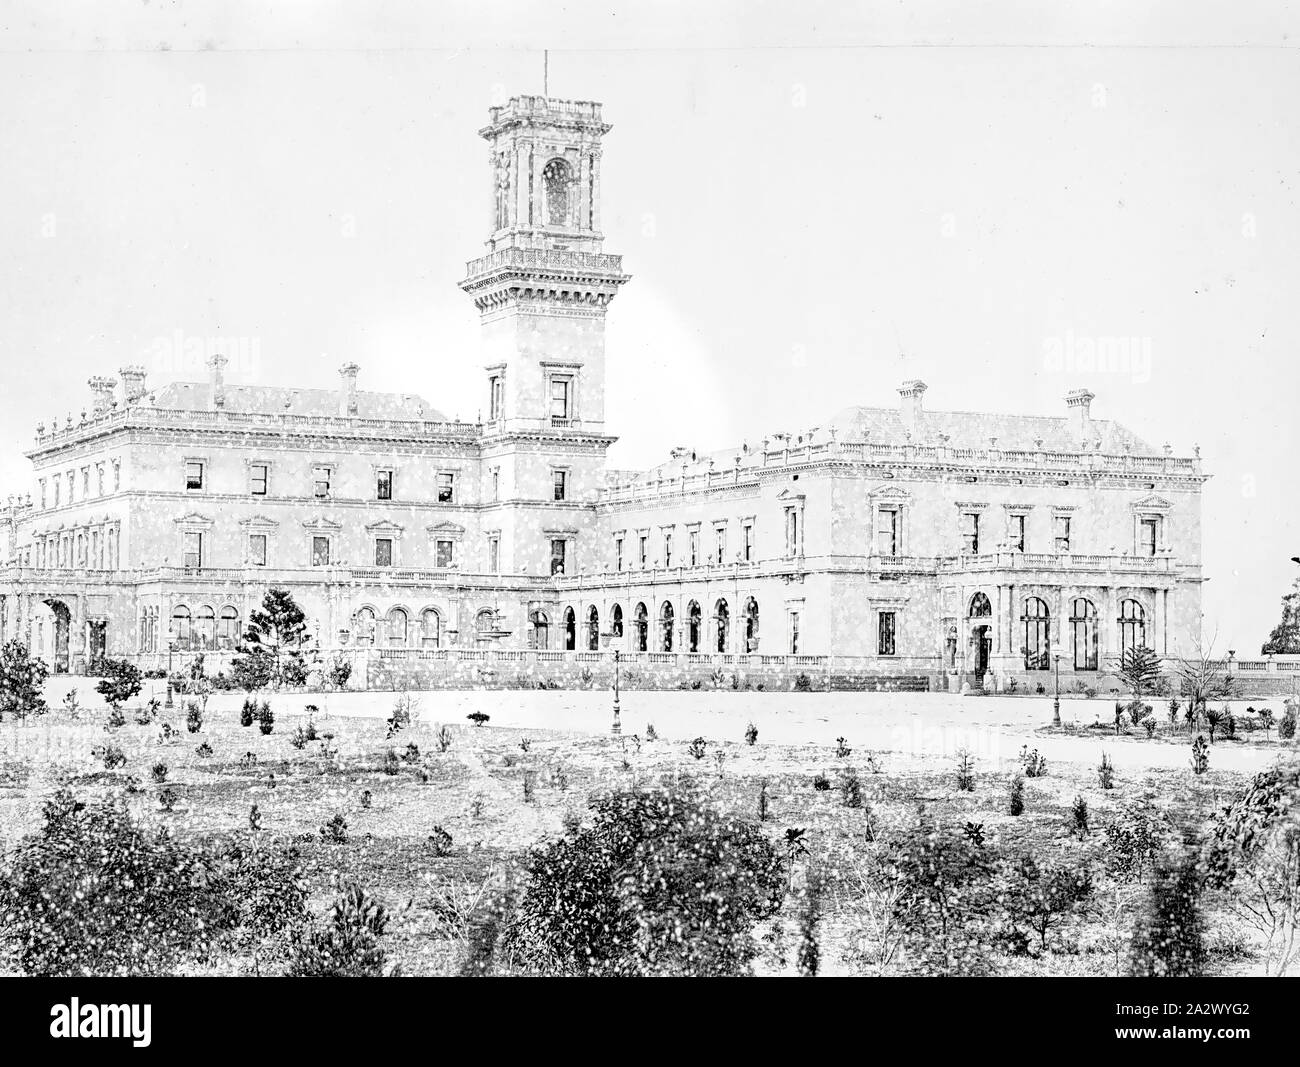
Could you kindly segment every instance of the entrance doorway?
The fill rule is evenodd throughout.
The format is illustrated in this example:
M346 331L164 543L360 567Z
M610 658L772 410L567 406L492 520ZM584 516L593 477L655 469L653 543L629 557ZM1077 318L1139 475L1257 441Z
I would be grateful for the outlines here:
M91 663L106 657L106 643L107 624L106 620L91 620L89 624L89 647L88 652Z
M989 670L992 648L991 625L980 625L973 628L972 634L974 657L974 672L981 676Z
M69 650L71 626L71 613L66 604L57 600L46 601L54 617L52 669L54 673L68 673L70 666Z

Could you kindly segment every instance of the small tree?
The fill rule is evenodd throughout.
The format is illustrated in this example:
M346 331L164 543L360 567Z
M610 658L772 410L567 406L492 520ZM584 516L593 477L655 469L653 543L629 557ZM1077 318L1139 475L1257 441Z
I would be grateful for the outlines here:
M1201 914L1202 879L1195 848L1186 843L1180 853L1164 858L1157 866L1146 903L1136 925L1130 947L1130 974L1140 977L1193 977L1201 974L1206 957L1203 922Z
M1293 591L1282 597L1282 618L1262 646L1261 654L1300 654L1300 578L1293 584Z
M380 943L389 922L388 912L380 902L355 882L341 886L331 907L325 923L312 929L296 946L289 973L294 977L377 977L385 973L386 954Z
M122 704L138 695L142 688L142 674L136 666L128 661L104 658L100 663L100 668L104 676L96 687L97 691L116 713Z
M1047 952L1049 932L1076 911L1091 896L1092 884L1088 869L1061 864L1042 867L1031 857L1024 857L1014 867L1006 906L1013 924L1027 926L1038 938L1037 951Z
M15 638L0 646L0 721L8 712L24 722L30 714L42 714L48 709L42 694L43 686L49 674L48 666L39 658L31 656L27 645Z
M255 659L258 654L269 656L271 679L278 682L286 680L286 661L300 656L300 651L307 638L306 616L287 590L270 588L264 596L261 608L251 611L245 637L249 655ZM287 672L296 678L299 672L295 670ZM234 669L238 672L241 668L236 664Z
M1161 674L1161 657L1153 650L1145 646L1136 646L1124 650L1117 663L1116 674L1139 700L1145 694L1153 690Z

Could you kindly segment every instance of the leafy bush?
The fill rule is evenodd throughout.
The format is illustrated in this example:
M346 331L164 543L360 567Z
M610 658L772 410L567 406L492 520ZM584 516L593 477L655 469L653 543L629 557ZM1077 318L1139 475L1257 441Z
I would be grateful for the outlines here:
M473 722L476 727L480 727L490 720L490 715L480 710L477 710L467 715L467 719Z
M1022 750L1021 756L1023 773L1025 777L1030 778L1045 777L1048 772L1048 764L1046 759L1040 755L1037 749L1026 751L1027 745Z
M159 792L158 796L159 804L162 810L166 812L171 812L174 808L179 796L175 789L170 786L166 786Z
M240 714L240 726L245 727L252 726L258 715L258 706L257 701L248 696L243 702Z
M212 756L214 751L210 743L205 740L198 745L195 750L197 755L202 758L207 758Z
M305 729L299 724L291 736L290 741L291 746L297 750L301 750L305 748L307 744L307 734Z
M324 924L317 924L297 942L288 972L292 977L377 977L385 973L386 954L380 944L389 920L385 907L356 883L348 883L339 890Z
M1149 812L1143 804L1131 803L1120 810L1106 828L1108 866L1113 876L1123 881L1138 880L1155 865L1161 846L1161 820Z
M648 723L645 732L645 739L648 741L653 741L657 740L658 736L654 726L652 723Z
M453 735L449 727L444 725L439 727L435 735L435 741L439 752L444 753L450 749L453 741Z
M101 666L104 676L95 689L114 711L122 704L138 695L143 684L140 670L133 664L125 660L103 659Z
M690 742L688 746L688 751L693 758L697 760L703 759L706 753L708 743L706 739L702 737L697 737Z
M1092 882L1088 871L1069 864L1055 864L1043 867L1031 857L1024 857L1013 865L1006 905L1013 933L1010 939L1013 950L1047 952L1050 931L1080 909L1092 894ZM1038 937L1036 947L1024 933L1025 927Z
M452 835L439 825L435 825L432 832L428 837L430 847L434 855L441 857L449 854L452 848L453 842Z
M402 694L395 703L392 714L387 721L387 737L391 739L400 731L409 728L419 720L420 706L418 699L408 694Z
M1190 762L1191 767L1196 776L1208 772L1209 762L1209 754L1207 741L1204 735L1197 735L1192 744L1192 752Z
M201 732L204 720L204 714L201 706L199 702L195 700L190 700L186 702L186 724L188 732L193 733Z
M325 672L326 680L332 688L340 690L345 689L352 673L352 662L337 655L330 663Z
M125 765L127 761L126 757L122 749L116 746L109 745L104 748L102 752L102 761L106 769L112 770Z
M1295 737L1298 714L1296 704L1287 703L1282 719L1278 723L1278 734L1280 740L1289 740Z
M852 808L861 808L863 802L861 784L857 771L854 767L847 767L844 772L840 787L845 806Z
M1160 860L1154 873L1148 898L1138 919L1130 945L1129 974L1140 977L1193 977L1202 973L1206 956L1201 908L1202 882L1195 849L1186 846L1181 853Z
M541 973L577 975L735 975L745 973L758 948L751 934L754 923L772 916L779 909L785 886L780 856L756 826L704 805L691 791L618 792L592 801L593 822L532 853L527 866L527 882L507 941L523 961Z
M322 840L328 843L342 844L348 840L347 823L342 813L336 813L332 818L319 827L319 834Z
M958 790L973 792L975 787L975 777L973 767L973 758L969 750L963 749L957 753L958 765L956 776Z
M810 677L805 673L799 673L795 679L793 689L796 692L811 692L813 688Z
M1023 777L1018 774L1013 776L1009 784L1008 805L1009 813L1014 816L1020 816L1024 810L1024 786Z
M841 736L836 739L836 754L839 759L846 759L851 755L852 749L847 743L847 739Z
M269 735L273 732L275 717L269 702L263 701L260 706L258 714L258 723L259 729L262 735Z
M382 762L382 769L385 774L390 775L396 775L400 770L400 759L395 750L390 748L385 751Z
M1114 772L1112 763L1107 755L1103 752L1098 769L1099 784L1103 790L1109 790L1113 788L1114 784Z
M1089 834L1089 816L1087 804L1085 798L1080 794L1075 797L1072 806L1072 832L1078 835L1081 840Z
M151 768L151 778L156 783L162 783L166 781L169 769L166 763L162 761L156 761Z
M818 791L826 791L831 788L831 784L829 778L821 773L814 775L813 784L814 789Z
M759 735L758 729L754 723L750 722L747 727L744 735L746 743L751 746L755 745Z

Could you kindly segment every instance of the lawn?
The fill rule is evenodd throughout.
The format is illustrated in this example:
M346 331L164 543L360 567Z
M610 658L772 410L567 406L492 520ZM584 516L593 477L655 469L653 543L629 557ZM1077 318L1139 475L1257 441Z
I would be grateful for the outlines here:
M51 682L52 712L23 724L0 724L0 848L8 850L41 825L43 800L66 785L82 800L124 795L135 818L188 839L250 834L250 810L256 805L262 842L299 852L314 913L328 906L335 876L360 880L395 914L383 944L405 974L456 974L464 954L464 928L456 919L483 890L519 873L528 848L556 838L584 817L589 798L603 792L690 781L713 806L759 821L761 793L767 797L762 829L781 848L788 829L804 829L809 853L794 860L790 895L777 918L760 925L755 974L794 974L800 903L809 870L825 879L819 928L821 974L870 973L869 950L887 936L866 889L888 844L925 818L936 826L970 830L989 846L1096 873L1093 895L1053 930L1044 953L998 953L993 969L1003 974L1112 974L1125 966L1124 945L1144 889L1109 877L1106 826L1127 804L1168 815L1172 825L1203 825L1281 753L1295 757L1295 745L1256 735L1212 747L1208 773L1192 774L1186 741L1085 730L1097 718L1110 721L1107 701L1065 702L1066 729L1050 727L1050 701L893 694L624 693L621 736L610 734L610 694L473 692L415 694L417 721L389 738L387 722L396 694L269 695L276 717L271 734L239 724L240 695L214 694L200 732L188 733L181 705L140 726L127 708L127 725L106 729L107 713L85 680ZM1250 931L1231 912L1229 899L1210 895L1203 906L1211 973L1252 974L1263 966ZM1038 749L1048 758L1047 775L1024 779L1024 814L1009 813L1009 789L1025 748ZM973 790L959 788L957 752L972 752ZM1115 765L1114 787L1102 789L1096 767L1104 750ZM321 827L338 814L346 823L346 840L326 840ZM291 739L308 721L308 703L318 738L297 748ZM1088 832L1076 830L1074 807L1078 796L1087 804ZM75 683L86 706L69 712L62 696ZM120 748L125 764L106 770L104 747ZM215 966L222 973L240 973L248 961L231 958ZM465 720L472 708L492 715L481 728ZM745 743L745 726L758 726L757 744ZM705 739L700 759L690 749L694 737ZM170 789L171 811L159 800Z

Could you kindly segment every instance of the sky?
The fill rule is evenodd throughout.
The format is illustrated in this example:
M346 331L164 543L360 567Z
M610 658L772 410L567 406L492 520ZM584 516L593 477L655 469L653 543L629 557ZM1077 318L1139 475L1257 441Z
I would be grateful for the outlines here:
M29 490L33 428L89 404L88 377L140 362L154 385L207 374L187 352L220 350L229 356L228 381L333 388L342 362L361 364L360 387L418 393L450 417L475 418L484 399L476 311L456 285L486 240L492 187L481 129L491 105L542 89L544 48L552 97L600 100L611 124L603 159L605 245L633 276L609 314L607 410L616 468L648 467L679 443L706 450L820 425L848 404L895 405L901 380L924 378L928 408L1063 415L1066 391L1091 388L1094 411L1183 456L1199 445L1206 471L1203 550L1206 629L1220 648L1252 656L1277 620L1300 553L1296 478L1300 275L1300 140L1293 117L1300 90L1300 15L1284 2L1059 2L550 4L226 2L0 2L0 497ZM1103 368L1081 358L1096 343L1115 355Z

